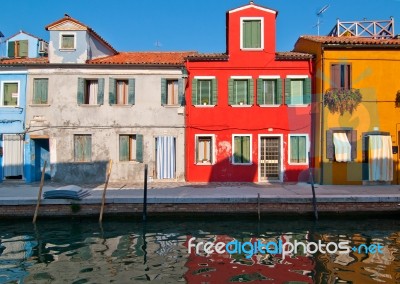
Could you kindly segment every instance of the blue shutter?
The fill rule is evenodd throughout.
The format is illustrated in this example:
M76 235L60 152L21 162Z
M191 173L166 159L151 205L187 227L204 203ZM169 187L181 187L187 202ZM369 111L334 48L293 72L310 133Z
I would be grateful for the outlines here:
M9 41L8 44L8 57L10 58L14 58L15 56L15 41Z
M97 103L99 105L103 105L104 103L104 78L99 78L98 81L98 86Z
M142 163L143 163L143 135L139 134L137 134L136 137L136 161Z
M135 79L129 79L128 82L128 104L134 105L135 103Z
M109 104L111 105L116 104L116 80L112 78L109 78Z
M166 105L167 103L167 80L163 78L161 80L161 105Z

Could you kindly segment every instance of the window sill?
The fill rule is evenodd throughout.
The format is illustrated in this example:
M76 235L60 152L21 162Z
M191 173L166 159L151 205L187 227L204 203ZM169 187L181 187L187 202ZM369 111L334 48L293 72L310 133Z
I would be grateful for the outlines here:
M164 106L163 104L163 107L168 108L178 108L182 106L178 104L174 105L169 105L165 104Z
M274 105L270 104L272 105L261 104L263 105L259 105L259 107L266 108L277 108L281 106L280 104L278 105L279 104Z
M252 163L232 163L232 165L237 166L250 166L254 164Z
M6 108L10 109L14 108L16 109L20 109L23 107L15 106L8 106L0 105L0 108Z
M301 104L297 105L286 105L291 108L296 107L304 108L310 106L310 104Z
M265 49L263 47L259 48L243 48L242 46L241 51L262 51Z
M310 164L308 162L304 163L295 163L289 162L288 165L293 166L307 166Z
M119 107L126 108L130 108L135 105L131 104L110 104L111 107Z
M135 160L131 160L133 161L119 161L119 163L126 164L139 164L141 163Z
M88 108L93 107L99 107L102 105L96 104L91 105L93 104L78 104L78 106L83 107L90 107Z
M210 166L214 164L210 162L198 162L196 163L195 164L195 165L202 166Z
M59 51L64 52L72 52L77 50L74 48L60 48Z
M33 107L49 107L52 105L48 104L31 104L28 106Z
M252 105L247 105L243 104L245 105L230 105L231 107L238 108L248 108L254 106Z
M211 108L217 106L215 105L194 105L194 107L203 108Z

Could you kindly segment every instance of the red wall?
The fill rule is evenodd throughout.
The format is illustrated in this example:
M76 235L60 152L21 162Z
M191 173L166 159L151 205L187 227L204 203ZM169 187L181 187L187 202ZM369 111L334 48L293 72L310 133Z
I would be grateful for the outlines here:
M186 136L186 177L188 181L258 181L258 134L269 135L274 134L283 136L283 156L285 172L284 181L297 181L299 172L305 170L308 166L288 166L288 133L295 133L308 134L311 141L311 128L311 107L290 107L283 105L276 107L261 107L256 104L257 78L263 75L279 75L282 80L288 75L308 75L311 79L311 62L307 60L275 61L275 14L250 7L246 9L227 14L228 26L228 39L229 61L205 61L187 62L186 67L189 73L189 79L186 91L186 123L187 127ZM264 51L240 51L240 17L250 17L264 17ZM196 107L191 105L192 81L195 76L215 76L218 84L218 104L214 107ZM228 105L228 81L231 76L251 76L254 81L254 105L250 107L233 107ZM231 164L232 150L232 134L252 134L252 165L235 165ZM215 134L214 148L216 160L215 165L195 165L195 138L196 134ZM282 92L284 96L284 85Z

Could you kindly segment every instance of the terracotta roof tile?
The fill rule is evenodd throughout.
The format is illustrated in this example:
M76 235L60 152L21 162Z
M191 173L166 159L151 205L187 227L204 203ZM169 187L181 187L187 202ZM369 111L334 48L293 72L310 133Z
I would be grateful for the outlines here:
M196 54L190 55L186 58L190 61L210 61L227 60L229 59L229 55L225 53L198 53Z
M48 57L40 57L38 58L6 58L0 59L0 65L22 65L41 64L49 64Z
M122 64L127 65L175 65L179 66L184 64L186 57L193 55L198 53L190 50L190 52L121 52L117 55L99 58L91 60L86 63L91 64L108 64L112 65L116 64L118 65Z
M400 39L378 39L359 37L348 37L342 36L344 37L326 36L319 36L305 35L301 36L299 40L302 39L308 40L324 44L333 45L337 44L338 45L368 45L385 46L387 45L400 46Z
M312 59L313 57L313 55L311 54L299 52L294 52L290 51L292 52L276 52L276 59L280 59L294 60L298 59L302 60L307 59Z

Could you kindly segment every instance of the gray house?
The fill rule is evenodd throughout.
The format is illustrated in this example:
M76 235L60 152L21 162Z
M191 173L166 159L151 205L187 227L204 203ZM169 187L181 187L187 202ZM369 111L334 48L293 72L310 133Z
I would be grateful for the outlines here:
M108 161L114 161L110 181L143 181L144 164L149 164L149 176L156 179L184 180L185 115L184 102L184 91L186 84L184 61L186 57L195 52L118 52L92 29L67 15L46 27L50 34L47 63L25 62L28 69L25 151L32 180L38 180L45 159L50 165L46 173L47 177L57 181L74 182L104 182Z

